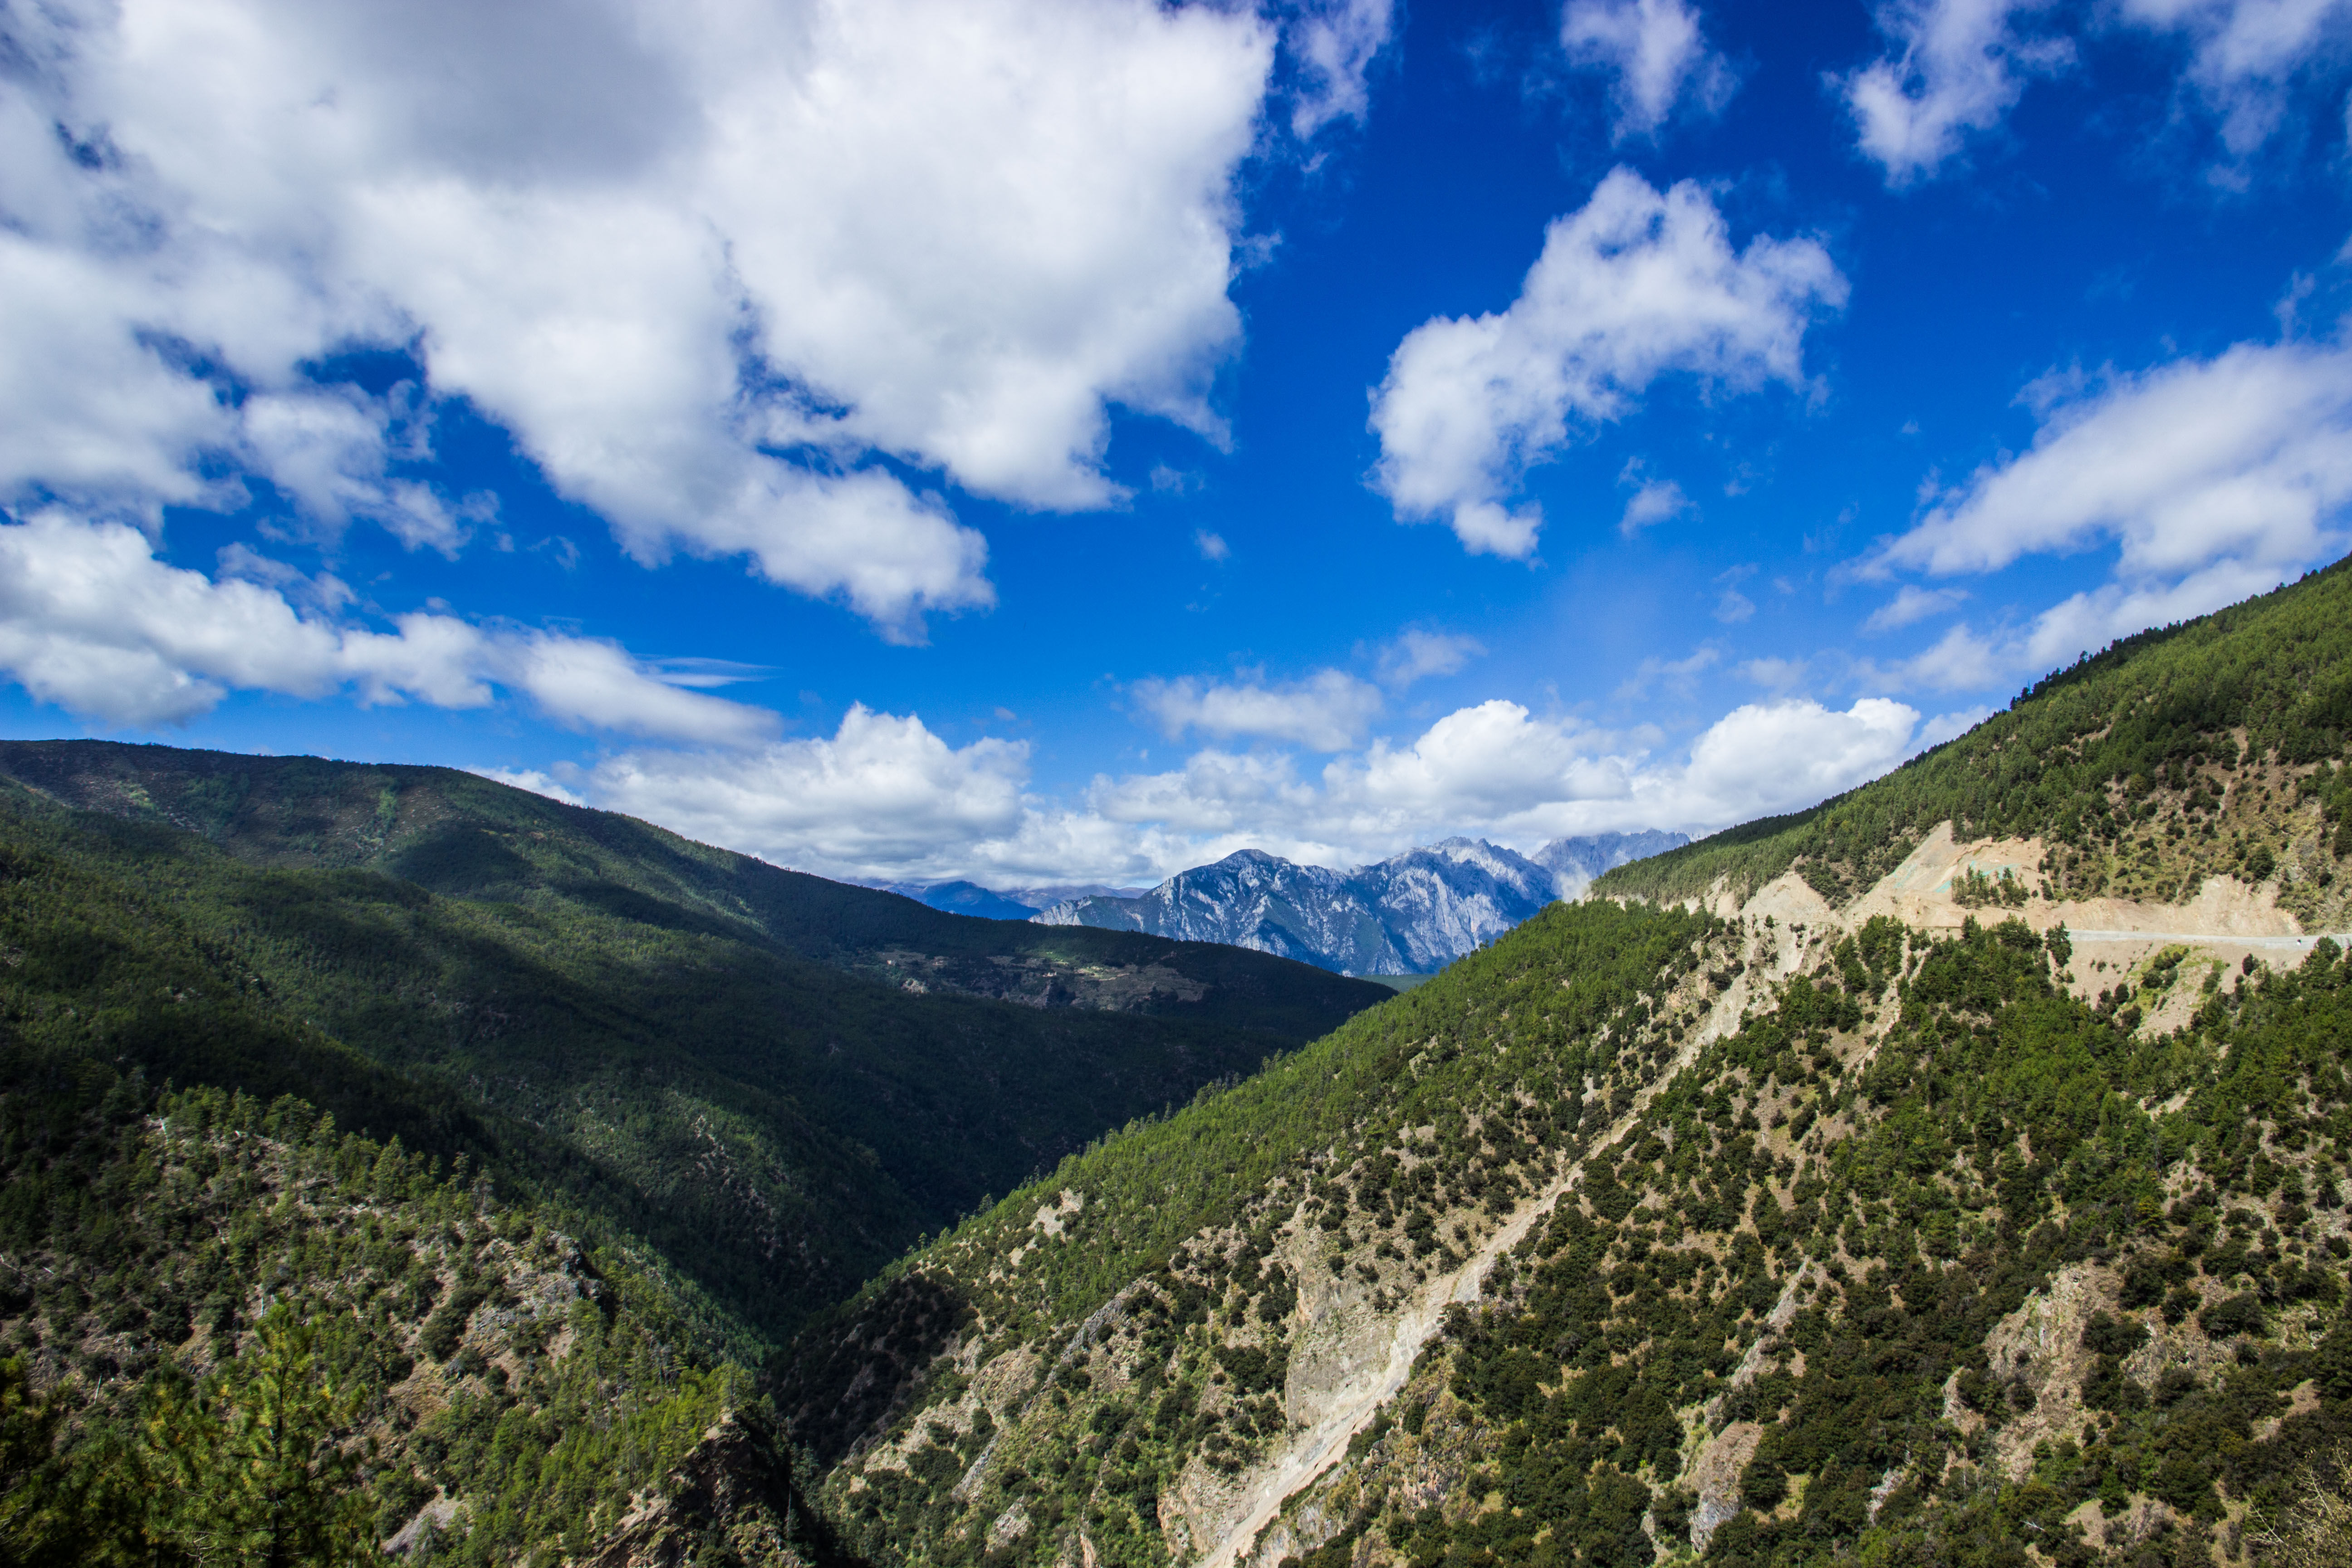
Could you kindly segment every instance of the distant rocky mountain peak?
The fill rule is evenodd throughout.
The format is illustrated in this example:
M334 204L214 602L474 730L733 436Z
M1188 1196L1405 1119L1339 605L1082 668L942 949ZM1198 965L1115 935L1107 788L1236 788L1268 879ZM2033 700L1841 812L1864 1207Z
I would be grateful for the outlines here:
M1652 830L1555 840L1528 857L1481 838L1457 836L1345 872L1295 863L1255 847L1238 850L1212 864L1192 868L1139 895L1094 894L1058 900L1030 918L1042 924L1102 927L1253 948L1357 976L1433 973L1529 918L1556 898L1576 898L1603 870L1688 842L1681 834Z

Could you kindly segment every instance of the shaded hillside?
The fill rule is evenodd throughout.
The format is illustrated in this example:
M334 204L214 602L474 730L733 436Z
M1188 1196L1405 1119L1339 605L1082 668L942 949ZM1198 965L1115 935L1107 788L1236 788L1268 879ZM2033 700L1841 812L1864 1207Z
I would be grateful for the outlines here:
M2283 903L2317 922L2342 903L2333 862L2352 846L2352 792L2334 772L2352 733L2352 563L2340 563L2287 586L2206 617L2125 639L2035 684L2006 711L1876 781L1804 813L1752 823L1607 873L1592 884L1597 896L1682 900L1727 887L1737 898L1792 869L1835 903L1864 891L1892 869L1940 823L1950 820L1963 837L2041 837L2068 854L2055 888L2116 889L2168 901L2197 876L2231 870L2256 882L2279 879Z
M247 864L276 869L377 869L445 896L492 902L562 901L662 929L760 941L795 956L887 981L1029 1004L1141 1013L1313 1038L1383 993L1267 955L1123 932L1056 931L950 913L897 895L826 880L698 843L623 815L574 806L452 769L268 757L78 741L0 742L0 774L68 806L193 831Z
M499 1201L468 1168L348 1134L308 1104L199 1089L156 1094L141 1078L0 1038L0 1559L31 1567L263 1560L364 1563L379 1542L449 1564L610 1554L646 1534L639 1498L675 1526L698 1505L698 1485L715 1460L772 1446L741 1368L730 1366L643 1260L621 1249L584 1246L547 1210ZM809 1531L788 1467L773 1459L732 1489L721 1535L745 1550L706 1553L704 1562L822 1563L828 1542Z
M289 868L352 840L348 822L308 831L288 807L272 806L245 842L260 867L186 829L68 808L15 784L0 784L0 1016L40 1047L144 1068L152 1079L310 1098L352 1127L445 1155L469 1152L520 1193L562 1201L655 1248L729 1319L764 1337L844 1294L906 1246L1103 1131L1252 1068L1298 1036L1223 1023L1261 986L1276 1018L1294 1017L1348 982L1261 956L1133 939L1202 1000L1149 1016L929 994L796 956L746 918L696 900L702 852L663 835L634 860L593 836L636 846L653 831L598 814L571 813L572 836L520 825L570 809L470 779L457 787L518 814L509 847L474 822L426 821L366 853L469 897L371 868ZM834 886L747 863L720 869L794 910L807 930L903 931L880 917L905 910L984 955L973 930L1047 941L1056 934L936 914L906 900Z

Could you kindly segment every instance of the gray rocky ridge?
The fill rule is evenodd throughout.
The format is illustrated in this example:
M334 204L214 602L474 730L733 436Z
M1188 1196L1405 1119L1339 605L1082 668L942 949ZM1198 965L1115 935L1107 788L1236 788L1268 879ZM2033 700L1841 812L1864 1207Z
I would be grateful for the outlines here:
M1253 948L1352 975L1402 975L1432 973L1516 926L1556 899L1580 897L1594 877L1615 866L1686 843L1686 836L1655 830L1554 840L1528 857L1479 838L1454 837L1348 871L1299 864L1255 849L1240 850L1213 864L1188 869L1139 896L1093 895L1062 900L1030 917L1040 924L1093 926Z

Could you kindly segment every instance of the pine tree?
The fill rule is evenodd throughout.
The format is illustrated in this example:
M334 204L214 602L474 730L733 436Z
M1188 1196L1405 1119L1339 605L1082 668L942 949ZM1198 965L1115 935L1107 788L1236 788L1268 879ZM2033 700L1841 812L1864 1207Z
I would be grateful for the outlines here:
M244 1354L190 1396L168 1389L156 1401L147 1423L147 1444L156 1468L171 1483L157 1503L166 1519L161 1534L206 1568L276 1568L362 1562L366 1557L361 1496L353 1483L360 1458L349 1438L362 1403L353 1385L332 1373L323 1337L280 1301L264 1313Z

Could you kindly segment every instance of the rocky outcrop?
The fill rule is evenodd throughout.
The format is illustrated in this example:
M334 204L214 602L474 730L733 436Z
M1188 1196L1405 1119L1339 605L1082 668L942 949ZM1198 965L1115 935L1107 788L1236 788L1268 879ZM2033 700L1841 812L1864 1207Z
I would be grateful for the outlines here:
M800 1500L784 1446L764 1423L740 1411L729 1413L709 1428L657 1489L638 1499L604 1541L578 1562L583 1568L847 1568L850 1561L837 1547L824 1523Z

